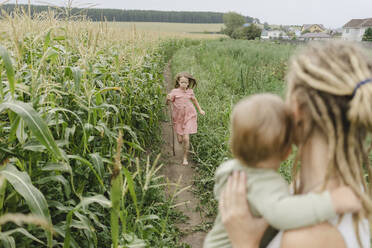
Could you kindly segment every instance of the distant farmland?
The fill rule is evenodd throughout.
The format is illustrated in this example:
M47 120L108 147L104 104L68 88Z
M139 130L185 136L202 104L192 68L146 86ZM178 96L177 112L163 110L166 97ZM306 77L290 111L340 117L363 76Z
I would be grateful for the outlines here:
M110 25L116 25L121 26L125 28L131 28L135 27L139 31L152 31L156 32L177 33L181 33L186 34L184 33L194 34L194 33L198 34L203 33L207 34L220 32L224 25L225 24L199 24L177 23L171 23L149 22L117 22ZM223 35L217 34L220 36L225 36Z

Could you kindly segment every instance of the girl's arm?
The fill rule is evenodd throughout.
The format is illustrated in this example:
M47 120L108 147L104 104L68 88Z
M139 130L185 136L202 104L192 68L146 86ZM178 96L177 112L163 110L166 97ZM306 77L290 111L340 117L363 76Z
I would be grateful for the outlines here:
M167 106L169 102L169 101L173 101L173 98L171 94L167 94L166 101Z
M191 99L193 103L194 103L198 110L200 114L205 115L205 113L201 108L196 98L194 97Z

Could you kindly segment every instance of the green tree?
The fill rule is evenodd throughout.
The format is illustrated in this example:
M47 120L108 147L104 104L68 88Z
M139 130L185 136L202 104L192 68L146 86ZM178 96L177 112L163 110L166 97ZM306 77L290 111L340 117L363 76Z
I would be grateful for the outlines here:
M236 29L242 27L242 26L246 21L245 22L245 17L235 12L228 12L223 15L223 21L225 25L224 34L225 32L228 36L232 37L232 35L235 30Z
M372 28L367 28L363 36L362 41L372 41Z
M245 27L240 27L235 29L231 36L232 38L237 39L242 39L253 40L260 37L261 35L262 30L257 25L253 24L249 25L251 26Z

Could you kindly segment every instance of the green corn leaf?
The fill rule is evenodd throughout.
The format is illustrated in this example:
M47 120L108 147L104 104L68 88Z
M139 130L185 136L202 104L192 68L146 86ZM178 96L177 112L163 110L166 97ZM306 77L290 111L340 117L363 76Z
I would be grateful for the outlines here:
M126 246L126 247L131 248L142 248L146 247L146 244L144 240L140 239L133 233L128 233L130 234L124 234L124 239L129 243Z
M17 228L3 233L3 234L7 235L11 236L10 235L17 232L22 234L27 237L41 244L45 245L45 243L37 238L26 230L27 229L21 228Z
M23 149L36 152L44 152L46 148L46 147L36 140L30 140L30 141L23 145Z
M71 237L71 231L70 227L75 225L80 223L79 227L85 229L90 230L89 225L87 225L87 223L80 222L73 224L73 220L72 218L75 212L79 210L80 208L85 207L93 203L97 203L101 205L103 207L107 208L111 207L111 202L108 200L102 195L95 195L95 196L83 198L81 202L73 209L68 213L66 220L65 237L64 244L63 248L68 248L70 247ZM94 234L93 236L92 235L94 241Z
M130 194L134 203L136 209L137 217L138 219L140 216L139 208L138 206L136 194L134 188L134 184L133 179L129 171L124 167L122 167L124 174L127 180Z
M16 246L14 238L8 235L4 235L6 234L0 232L0 237L1 243L4 247L5 248L16 248Z
M18 127L20 121L20 117L18 115L13 121L11 125L11 127L9 135L8 141L11 142L15 140Z
M66 163L56 163L48 162L45 166L41 168L41 170L46 171L56 171L67 172L71 174L72 173L72 169L70 165Z
M79 220L79 221L74 220L75 223L77 223L79 224L81 228L78 229L80 229L87 230L84 232L87 237L88 237L88 241L92 244L93 242L93 246L91 245L90 247L97 247L97 237L94 229L92 225L90 220L85 215L78 213L80 212L75 211L74 214ZM74 226L74 223L70 226Z
M50 176L44 177L34 183L37 184L44 184L53 181L61 183L63 185L65 193L67 198L69 198L71 193L71 188L69 183L67 179L66 179L61 175L54 175Z
M26 172L22 172L18 171L16 167L10 164L8 164L0 170L0 175L4 176L7 180L20 195L24 198L32 213L45 218L50 221L50 217L47 203L45 199L43 194L35 187L33 185L29 176Z
M52 28L50 29L49 30L45 36L44 41L44 48L43 46L44 51L48 48L51 40L51 34Z
M77 160L86 165L88 165L88 166L92 171L103 188L105 188L104 183L103 185L103 181L102 179L98 174L91 163L87 160L77 155L70 155L66 156L70 159L74 159Z
M97 195L89 197L84 197L81 201L76 207L77 209L85 207L93 203L97 203L103 207L106 208L110 208L111 206L111 201L110 201L102 195Z
M4 176L7 180L20 195L24 198L32 213L36 215L44 218L51 223L51 220L49 212L48 205L44 196L36 187L34 187L28 174L27 173L18 171L17 168L10 164L5 165L0 171L0 175ZM52 235L50 231L46 231L48 240L48 246L51 247L52 243Z
M0 56L3 60L6 71L7 77L8 78L9 86L13 98L14 100L15 88L15 75L11 59L7 50L7 49L2 46L0 46Z
M119 175L112 179L111 184L111 194L110 194L112 205L111 213L110 217L111 233L113 248L117 248L118 246L119 232L119 219L120 205L122 185L122 177L119 173ZM124 226L127 223L123 223Z
M5 177L0 175L0 212L3 212L5 196L6 192L7 182L5 178Z
M25 143L28 137L28 136L25 130L25 124L24 120L20 120L18 126L16 133L17 138L20 143L23 144Z
M97 153L92 153L94 154L89 154L90 157L92 162L95 167L95 168L98 172L101 178L102 176L103 178L104 172L104 164L101 156Z
M65 240L66 234L65 232L61 227L55 226L54 229L55 232ZM73 238L73 237L70 236L69 239L69 245L71 245L71 247L76 248L81 248Z
M72 220L74 209L67 214L66 221L65 235L64 240L64 244L63 248L68 248L70 247L71 237L71 229L70 231L71 223Z
M77 94L80 90L80 87L82 75L82 72L79 67L75 67L71 69L73 76L75 84L75 91Z
M10 109L21 117L25 122L39 141L41 143L57 158L64 158L53 137L47 125L40 117L36 111L29 105L23 102L17 101L8 101L0 104L0 113L5 109Z

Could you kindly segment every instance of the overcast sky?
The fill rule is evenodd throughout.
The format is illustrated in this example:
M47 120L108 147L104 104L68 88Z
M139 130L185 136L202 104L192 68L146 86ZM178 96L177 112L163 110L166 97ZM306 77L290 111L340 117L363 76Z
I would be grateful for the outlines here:
M186 11L213 11L220 12L235 11L243 15L259 18L262 23L267 22L270 24L281 24L285 25L294 24L298 25L319 23L332 28L341 27L352 18L367 18L372 17L372 0L275 0L229 0L225 1L217 0L81 0L74 1L74 5L78 7L86 6L88 3L95 4L97 8L139 9L144 10L163 10ZM39 1L29 0L35 4L42 4L49 3L57 5L62 5L68 1L54 0ZM19 0L18 3L27 3L27 0ZM8 1L13 3L16 1Z

